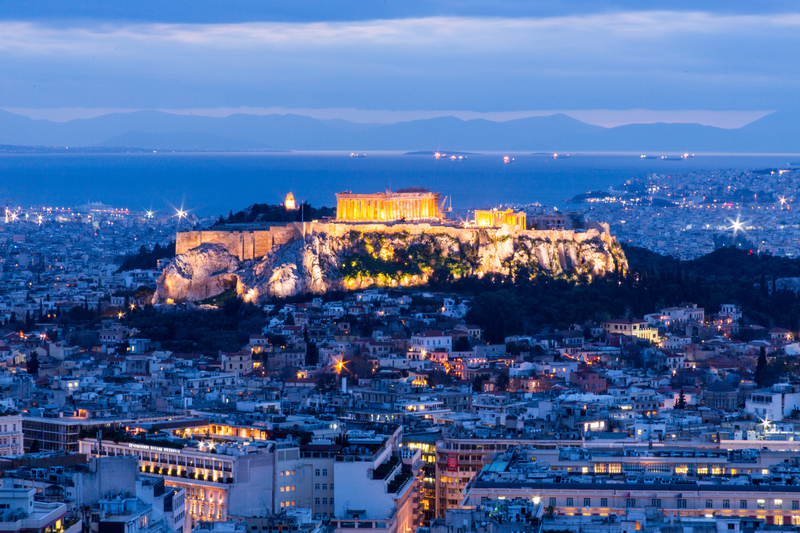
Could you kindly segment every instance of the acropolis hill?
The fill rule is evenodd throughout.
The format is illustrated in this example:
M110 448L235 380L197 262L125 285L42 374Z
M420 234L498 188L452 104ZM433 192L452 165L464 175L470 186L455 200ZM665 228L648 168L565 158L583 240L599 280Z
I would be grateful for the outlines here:
M179 232L176 239L176 257L162 273L154 299L155 303L205 300L232 288L246 301L261 302L273 297L286 297L304 293L319 294L334 290L355 290L372 286L405 287L424 285L433 278L444 281L473 276L498 275L513 278L520 276L546 276L585 280L627 270L627 261L618 243L602 225L584 231L524 229L524 214L491 211L482 225L456 225L445 221L437 194L432 204L421 189L413 189L421 204L397 196L401 191L360 198L348 192L338 196L337 217L335 221L296 222L251 228L221 228L216 230ZM411 212L420 216L409 222ZM405 202L398 208L392 202ZM349 202L344 211L341 202Z

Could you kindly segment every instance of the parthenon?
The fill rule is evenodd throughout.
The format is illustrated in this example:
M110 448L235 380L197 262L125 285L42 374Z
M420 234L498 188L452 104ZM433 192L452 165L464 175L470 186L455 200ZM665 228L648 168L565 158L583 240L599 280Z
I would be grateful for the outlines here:
M440 208L440 193L435 193L423 188L414 187L392 191L388 190L384 193L366 194L354 194L349 191L337 194L337 221L361 222L420 221L424 220L433 221L442 220L444 216Z

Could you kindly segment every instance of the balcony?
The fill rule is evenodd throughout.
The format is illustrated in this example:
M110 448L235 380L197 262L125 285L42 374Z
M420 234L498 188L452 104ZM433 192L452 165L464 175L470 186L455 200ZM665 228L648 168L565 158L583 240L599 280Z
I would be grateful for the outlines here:
M373 471L372 480L384 480L388 478L394 471L401 461L400 458L392 454L388 459L377 468Z
M400 493L405 486L413 477L413 472L409 467L404 467L401 472L396 475L389 484L387 488L387 493Z
M230 484L234 481L232 476L211 475L205 475L199 472L189 472L184 469L179 474L177 470L171 470L166 467L161 468L157 467L151 469L146 466L139 467L144 474L153 474L163 476L168 478L192 480L203 481L215 483L223 483Z

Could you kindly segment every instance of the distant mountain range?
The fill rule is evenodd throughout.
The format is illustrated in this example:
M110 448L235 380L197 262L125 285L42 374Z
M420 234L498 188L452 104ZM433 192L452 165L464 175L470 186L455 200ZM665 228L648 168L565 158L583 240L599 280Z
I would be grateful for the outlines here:
M339 120L324 121L297 115L250 115L238 114L223 118L183 115L152 111L111 114L61 123L34 119L0 110L0 145L51 147L87 147L95 151L99 147L159 150L341 150L350 151L393 150L408 151L446 148L454 150L516 152L535 151L560 152L679 152L766 153L800 153L800 111L778 111L738 129L726 129L695 124L636 124L608 128L587 124L562 114L498 122L479 119L465 121L450 117L386 124L360 124Z

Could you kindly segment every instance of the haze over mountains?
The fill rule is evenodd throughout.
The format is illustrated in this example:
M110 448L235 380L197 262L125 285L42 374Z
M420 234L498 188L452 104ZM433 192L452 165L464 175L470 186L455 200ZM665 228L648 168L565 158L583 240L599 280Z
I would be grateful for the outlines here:
M778 111L737 129L726 129L695 124L634 124L609 128L587 124L561 114L500 122L484 120L462 120L450 117L386 124L361 124L338 120L324 121L297 115L233 115L223 118L183 115L152 111L113 114L61 123L44 120L35 120L0 110L0 144L23 146L88 147L125 147L155 150L212 150L227 151L252 150L423 150L438 149L482 151L542 151L565 152L587 151L600 152L634 151L651 152L800 153L800 111Z

